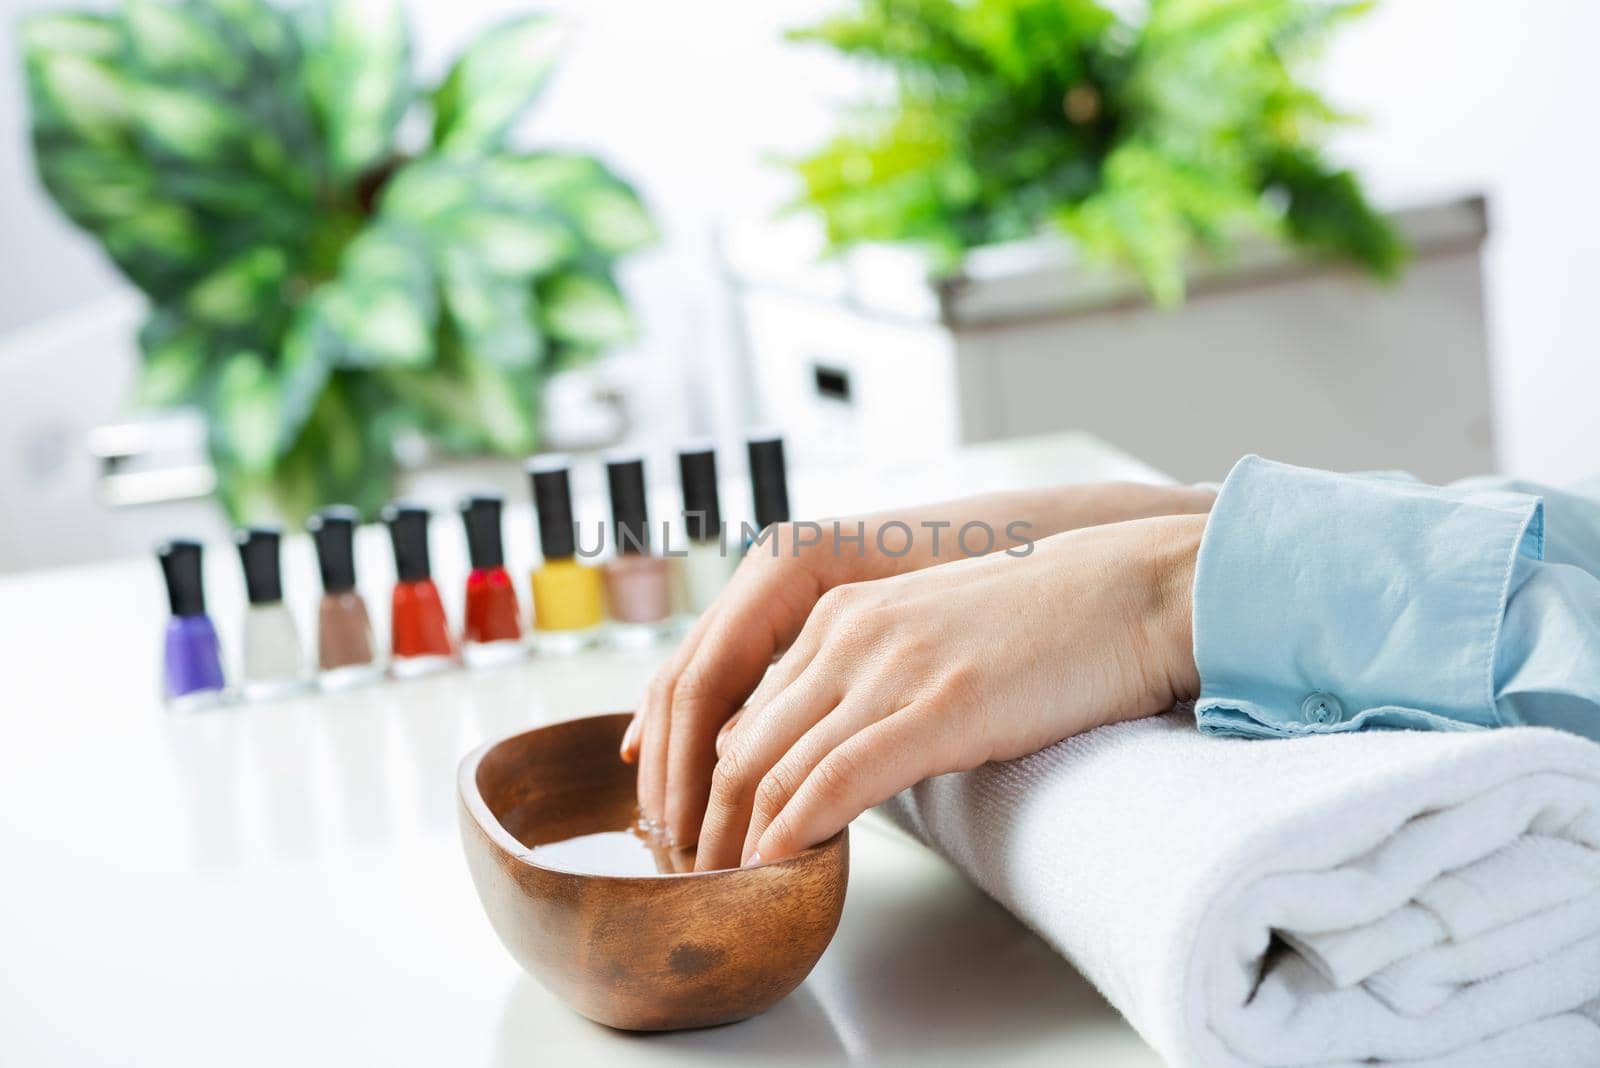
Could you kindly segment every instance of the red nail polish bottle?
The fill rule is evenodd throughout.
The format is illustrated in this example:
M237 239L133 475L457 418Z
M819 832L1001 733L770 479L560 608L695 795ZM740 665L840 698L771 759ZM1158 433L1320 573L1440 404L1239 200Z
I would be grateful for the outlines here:
M428 510L415 505L391 504L384 511L383 517L390 530L398 580L393 592L391 616L392 672L399 677L410 677L433 672L452 666L454 651L447 620L437 588L431 578L427 539Z
M465 524L471 569L466 586L463 637L463 655L470 667L483 667L519 659L527 654L522 638L522 621L514 585L504 566L501 523L503 500L496 494L477 494L463 499L460 509Z

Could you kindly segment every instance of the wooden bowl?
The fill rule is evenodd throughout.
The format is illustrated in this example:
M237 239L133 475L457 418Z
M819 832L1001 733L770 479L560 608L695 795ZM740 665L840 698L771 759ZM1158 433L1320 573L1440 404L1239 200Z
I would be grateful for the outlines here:
M459 772L459 808L465 851L474 882L495 932L521 966L585 1017L627 1030L671 1030L729 1023L764 1012L800 984L825 949L839 922L848 876L848 831L784 860L744 869L634 877L579 874L543 866L530 856L532 846L628 825L635 811L635 770L616 755L629 715L611 714L557 723L491 743L464 757Z

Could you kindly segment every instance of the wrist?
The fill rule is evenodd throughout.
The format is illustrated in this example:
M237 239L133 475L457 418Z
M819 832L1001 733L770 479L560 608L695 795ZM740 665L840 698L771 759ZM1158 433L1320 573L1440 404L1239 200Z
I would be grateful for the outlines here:
M1191 700L1199 695L1200 682L1193 647L1193 591L1197 558L1207 521L1205 513L1160 518L1143 521L1149 525L1148 580L1147 631L1152 641L1152 650L1164 672L1174 701Z

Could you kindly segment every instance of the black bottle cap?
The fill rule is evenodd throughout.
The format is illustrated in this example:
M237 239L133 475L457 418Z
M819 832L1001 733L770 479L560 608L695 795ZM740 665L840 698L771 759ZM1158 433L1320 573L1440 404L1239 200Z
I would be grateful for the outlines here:
M752 434L748 441L748 459L757 527L763 529L772 524L787 521L790 517L782 436L775 433Z
M575 532L569 476L569 462L566 457L557 455L531 457L524 466L531 479L542 555L546 559L567 559L575 556Z
M280 561L281 530L276 527L251 527L235 531L235 540L238 546L245 579L248 600L251 605L275 604L282 600Z
M614 544L618 554L633 554L645 551L649 543L648 519L643 460L635 454L608 459L606 464L612 511Z
M167 588L171 612L174 616L185 617L201 616L205 614L204 595L201 571L202 549L200 542L184 539L175 539L160 546L157 551Z
M504 560L501 524L503 501L499 494L486 494L469 495L460 502L460 511L465 525L471 569L478 570L503 567Z
M679 465L687 536L694 542L704 542L718 538L721 526L720 504L715 451L710 444L684 447L679 453Z
M326 593L342 593L355 588L355 576L353 539L355 529L359 522L359 514L352 506L334 505L323 509L308 520L307 529L312 534L316 548L323 586Z
M383 509L382 518L388 527L392 543L398 581L413 582L426 580L431 577L427 537L429 512L424 506L394 501Z

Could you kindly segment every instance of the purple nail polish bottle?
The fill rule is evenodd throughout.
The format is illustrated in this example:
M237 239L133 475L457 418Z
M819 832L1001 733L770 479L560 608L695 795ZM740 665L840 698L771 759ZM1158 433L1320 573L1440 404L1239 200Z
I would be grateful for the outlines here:
M172 615L165 632L165 695L171 705L182 708L200 707L217 701L225 687L216 628L205 612L201 568L202 545L190 540L174 540L159 547L158 554L166 583Z

